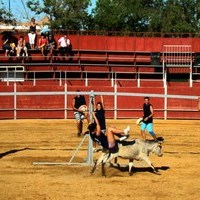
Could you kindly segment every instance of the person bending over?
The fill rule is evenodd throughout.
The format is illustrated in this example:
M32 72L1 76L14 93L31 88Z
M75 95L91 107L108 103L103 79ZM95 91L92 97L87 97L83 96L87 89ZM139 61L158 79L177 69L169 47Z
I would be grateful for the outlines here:
M123 130L117 128L112 126L108 127L105 133L105 135L101 130L101 128L98 120L94 112L92 112L92 115L94 119L94 122L88 125L88 132L86 133L90 133L90 135L93 141L99 143L102 147L107 149L112 153L114 153L118 151L118 148L116 144L115 136L119 137L119 140L122 141L128 138L129 136L130 127L128 126Z

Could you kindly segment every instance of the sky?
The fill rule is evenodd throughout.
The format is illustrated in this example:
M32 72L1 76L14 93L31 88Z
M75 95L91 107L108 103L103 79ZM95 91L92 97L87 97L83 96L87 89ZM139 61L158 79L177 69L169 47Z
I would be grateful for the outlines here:
M44 14L37 16L36 17L32 11L26 6L26 2L29 0L0 0L0 6L2 6L2 2L8 11L9 9L9 1L10 3L10 9L13 14L17 20L17 21L22 22L28 21L33 17L35 17L36 21L37 21L43 18L44 16ZM91 0L92 4L92 5L88 10L88 12L91 12L92 8L94 8L96 3L96 0ZM39 1L43 2L42 0Z

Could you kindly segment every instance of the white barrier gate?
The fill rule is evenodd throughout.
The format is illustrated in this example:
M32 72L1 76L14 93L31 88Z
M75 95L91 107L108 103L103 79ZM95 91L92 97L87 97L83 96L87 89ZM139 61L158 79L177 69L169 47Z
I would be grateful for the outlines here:
M190 87L192 87L192 46L190 45L163 45L163 66L167 68L168 67L178 67L189 68L190 74L189 79L190 83ZM165 81L166 79L167 73L166 75L165 73Z

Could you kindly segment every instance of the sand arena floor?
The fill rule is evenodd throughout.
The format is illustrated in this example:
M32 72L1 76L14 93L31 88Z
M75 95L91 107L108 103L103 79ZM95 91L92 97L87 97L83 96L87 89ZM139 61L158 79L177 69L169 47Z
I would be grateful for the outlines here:
M124 164L119 169L112 167L106 167L107 176L102 178L99 167L94 175L90 175L91 166L81 166L55 165L51 166L41 165L33 165L33 162L45 161L46 162L68 162L83 138L76 137L76 129L75 120L0 120L0 200L77 200L81 199L94 200L105 200L136 199L140 200L153 199L167 199L195 200L199 199L200 191L200 121L190 120L192 121L182 120L178 121L172 120L155 120L154 127L156 134L165 138L163 149L164 153L163 157L158 157L154 155L150 155L150 159L162 175L155 175L145 162L134 162L133 176L129 176L128 172L127 161L119 159L119 163ZM120 128L124 128L128 123L131 127L131 135L129 139L140 138L139 127L135 125L135 120L107 120L108 125L115 125ZM75 158L74 162L83 162L87 155L87 140L86 140ZM94 153L94 159L97 159L100 153Z

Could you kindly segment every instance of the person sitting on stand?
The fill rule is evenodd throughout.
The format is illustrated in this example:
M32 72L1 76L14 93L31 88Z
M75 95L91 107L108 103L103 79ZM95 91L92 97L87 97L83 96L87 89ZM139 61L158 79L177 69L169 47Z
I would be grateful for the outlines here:
M47 40L45 35L43 34L41 34L41 38L39 40L38 48L40 49L43 56L45 56L45 52L47 44Z
M23 36L20 36L19 41L18 39L17 49L16 47L17 51L17 57L22 56L23 53L25 53L25 56L28 57L28 51L26 46L26 42Z

